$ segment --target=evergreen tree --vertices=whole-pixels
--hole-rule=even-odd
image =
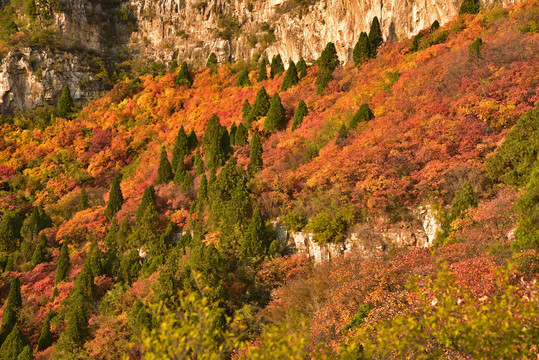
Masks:
[[[139,222],[142,218],[147,207],[151,206],[156,210],[155,193],[154,186],[150,185],[145,190],[142,197],[141,202],[137,210],[136,215],[136,222]]]
[[[252,106],[250,116],[250,123],[246,124],[249,129],[251,122],[258,119],[263,116],[267,114],[270,107],[270,98],[263,86],[258,92],[255,100]]]
[[[371,50],[371,58],[375,58],[377,53],[378,53],[379,48],[383,42],[383,39],[379,21],[376,15],[373,19],[368,36],[369,43]]]
[[[25,347],[29,345],[29,342],[25,335],[20,331],[19,327],[15,325],[10,333],[5,340],[0,348],[0,360],[17,360],[18,355],[23,351]]]
[[[247,121],[251,112],[251,107],[249,101],[246,99],[243,104],[242,113],[242,121],[245,122]]]
[[[47,239],[44,233],[42,233],[41,236],[40,241],[36,247],[32,256],[31,263],[35,266],[45,261],[46,259],[46,249],[48,245],[47,240]]]
[[[186,168],[184,163],[183,160],[179,162],[175,172],[175,175],[173,180],[175,184],[180,184],[183,182],[186,172]]]
[[[515,231],[515,237],[516,241],[511,246],[516,249],[539,249],[539,162],[537,162],[530,176],[530,180],[526,187],[526,191],[518,200],[516,206],[517,213],[519,214],[520,222]]]
[[[319,69],[317,77],[315,84],[319,85],[318,86],[317,93],[321,96],[329,83],[332,79],[332,74],[336,67],[338,66],[339,62],[334,44],[330,41],[326,46],[317,62]]]
[[[339,129],[337,138],[339,139],[343,139],[347,138],[348,134],[348,130],[345,124],[342,124],[341,128]]]
[[[208,182],[205,174],[204,173],[201,177],[201,179],[200,184],[198,189],[197,200],[200,201],[206,201],[208,196]]]
[[[6,211],[2,217],[0,221],[0,251],[9,252],[14,251],[17,247],[19,243],[21,236],[21,229],[23,224],[23,220],[20,214],[16,212],[12,211]]]
[[[274,131],[283,129],[286,125],[286,113],[278,93],[275,93],[272,99],[271,103],[266,119],[264,123],[264,130],[269,133]]]
[[[470,45],[468,53],[468,62],[472,62],[480,58],[481,58],[481,52],[480,54],[481,49],[485,44],[481,38],[476,38],[472,44]]]
[[[189,140],[187,135],[184,129],[183,124],[178,131],[178,133],[176,137],[175,144],[173,149],[171,165],[172,169],[176,169],[180,161],[184,161],[184,158],[188,155],[189,151]]]
[[[181,190],[184,192],[189,192],[189,191],[193,186],[193,184],[194,182],[190,172],[186,172],[182,183]]]
[[[156,185],[161,184],[166,184],[173,180],[174,176],[173,174],[171,165],[168,159],[167,153],[166,152],[164,148],[162,148],[161,153],[157,179],[156,181]]]
[[[184,61],[181,66],[177,76],[175,80],[175,84],[181,86],[186,85],[190,88],[192,86],[193,82],[191,75],[189,71],[187,63]]]
[[[245,69],[239,73],[237,81],[237,86],[240,87],[244,87],[252,85],[249,79],[249,72]]]
[[[68,85],[66,84],[63,89],[60,97],[57,104],[57,110],[58,116],[63,117],[61,118],[66,118],[72,113],[74,106],[73,100]]]
[[[281,57],[280,54],[276,54],[272,59],[270,70],[270,76],[272,79],[279,76],[285,71],[283,62]]]
[[[3,314],[0,329],[0,345],[4,343],[15,327],[17,322],[20,310],[22,306],[22,299],[20,289],[20,279],[17,277],[11,281],[10,290],[6,304]],[[1,350],[0,353],[4,353]]]
[[[92,245],[88,253],[86,261],[88,264],[89,270],[94,278],[103,275],[103,268],[101,260],[101,253],[98,246],[96,241],[93,241]]]
[[[261,62],[260,60],[258,76],[257,81],[260,82],[268,79],[267,74],[267,59],[264,57],[263,56]]]
[[[171,61],[171,62],[169,66],[170,73],[174,73],[177,69],[178,68],[178,64],[176,60],[175,60]]]
[[[439,20],[435,20],[432,24],[430,28],[431,31],[437,31],[435,30],[439,29],[440,25],[438,21]]]
[[[256,207],[240,247],[240,257],[245,260],[257,262],[261,260],[265,255],[268,245],[268,239],[265,225],[265,221],[259,207]]]
[[[70,259],[68,251],[67,243],[65,242],[64,242],[61,248],[60,253],[57,264],[57,268],[55,280],[55,284],[66,280],[70,266]]]
[[[353,53],[353,59],[356,66],[358,66],[366,62],[370,57],[371,53],[371,49],[367,33],[361,32],[359,39],[354,48]]]
[[[212,74],[216,72],[217,70],[218,65],[218,61],[216,56],[214,52],[212,52],[208,58],[207,61],[206,66],[210,69]]]
[[[305,102],[302,100],[300,100],[297,107],[296,108],[294,115],[292,126],[292,131],[294,131],[302,122],[304,118],[304,117],[308,115],[308,109]]]
[[[26,345],[17,357],[17,360],[32,360],[34,359],[30,345]]]
[[[363,103],[355,114],[350,122],[349,127],[350,131],[351,130],[355,129],[360,122],[366,122],[371,120],[374,119],[374,115],[369,106],[367,103]]]
[[[35,0],[28,0],[26,10],[26,15],[31,19],[35,19],[36,17],[36,7]]]
[[[262,155],[262,147],[261,143],[260,138],[257,132],[255,131],[251,139],[250,146],[251,147],[250,154],[250,162],[249,160],[248,170],[251,175],[253,175],[261,170],[263,166]]]
[[[471,207],[477,207],[477,201],[472,187],[469,182],[466,181],[461,188],[456,194],[448,214],[445,225],[447,230],[451,224],[455,219],[464,217],[464,211]]]
[[[197,148],[195,155],[194,161],[195,171],[196,176],[198,176],[204,173],[205,171],[204,163],[199,149]]]
[[[307,65],[303,57],[301,57],[296,66],[297,71],[299,75],[299,79],[300,79],[304,78],[307,74]]]
[[[73,354],[81,348],[89,334],[89,328],[88,324],[89,316],[89,301],[86,295],[81,291],[75,291],[75,288],[71,294],[69,300],[69,304],[66,316],[67,320],[67,326],[60,336],[54,350],[53,354],[55,358],[63,358],[67,354]]]
[[[421,39],[422,40],[424,36],[425,35],[421,32],[420,32],[416,35],[415,35],[412,41],[411,47],[411,51],[414,52],[418,51]]]
[[[112,182],[111,187],[109,194],[109,198],[105,213],[108,219],[112,219],[116,213],[120,210],[122,206],[124,201],[120,185],[121,179],[119,176],[114,178]]]
[[[33,240],[38,235],[41,230],[52,227],[53,225],[52,220],[49,216],[44,210],[42,206],[37,206],[33,208],[32,212],[23,223],[20,232],[22,236],[25,240]]]
[[[209,168],[219,167],[225,162],[228,155],[231,150],[229,136],[226,127],[221,126],[219,119],[216,115],[213,115],[208,122],[204,135],[203,140],[204,149],[206,154],[206,163]]]
[[[192,129],[189,134],[188,137],[189,150],[191,150],[195,149],[198,145],[198,139],[194,130]]]
[[[141,268],[139,256],[138,252],[133,248],[128,254],[124,256],[121,262],[120,269],[118,277],[118,282],[125,284],[130,286],[137,278]]]
[[[88,209],[90,206],[89,200],[85,189],[85,188],[84,184],[81,188],[80,198],[79,199],[78,210],[81,211]]]
[[[53,338],[52,333],[50,329],[51,321],[54,313],[50,312],[45,316],[44,320],[40,333],[37,350],[39,352],[44,350],[51,346],[53,342]]]
[[[298,84],[299,80],[297,72],[296,66],[292,60],[290,60],[288,69],[287,70],[284,78],[282,84],[281,91],[285,91],[294,86]]]
[[[230,144],[232,145],[236,145],[235,142],[235,137],[237,129],[237,127],[235,123],[233,123],[230,128],[230,133],[229,131],[230,137]]]
[[[242,146],[246,144],[247,142],[248,136],[248,132],[247,128],[241,122],[237,129],[235,136],[235,142],[236,146]]]
[[[108,275],[112,277],[116,276],[119,266],[118,252],[121,252],[123,249],[119,247],[118,241],[119,227],[116,217],[114,217],[110,228],[106,238],[105,237],[106,251],[105,258],[103,262],[103,272]]]
[[[476,14],[480,11],[480,6],[477,0],[463,0],[463,2],[462,2],[459,10],[459,14]]]
[[[332,74],[331,72],[324,71],[320,73],[318,73],[317,78],[315,82],[318,85],[317,92],[318,95],[323,95],[324,92],[328,85],[333,79]]]

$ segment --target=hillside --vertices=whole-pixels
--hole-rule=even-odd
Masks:
[[[0,289],[1,300],[0,358],[72,359],[165,358],[261,358],[466,358],[532,358],[538,354],[539,325],[538,272],[539,70],[538,1],[529,0],[507,8],[496,7],[473,14],[462,14],[440,27],[424,28],[418,37],[384,43],[359,64],[339,65],[339,56],[329,43],[318,60],[303,71],[300,62],[280,69],[274,57],[271,65],[242,61],[198,68],[175,64],[163,72],[119,80],[109,92],[81,108],[74,108],[66,95],[54,111],[62,116],[17,114],[0,125]],[[313,246],[340,246],[353,237],[358,243],[344,256],[316,265],[290,247],[292,235],[310,236]],[[428,208],[438,231],[427,249],[400,241],[402,230],[420,226],[419,210]],[[290,69],[298,67],[297,85]],[[259,81],[261,69],[270,77]]]

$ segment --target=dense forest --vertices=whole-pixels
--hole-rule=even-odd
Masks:
[[[0,359],[391,359],[534,359],[539,353],[539,129],[539,1],[531,0],[506,8],[479,9],[473,1],[464,0],[459,17],[441,27],[437,21],[412,38],[384,42],[377,17],[354,46],[352,63],[340,64],[334,44],[329,42],[316,63],[286,61],[279,56],[220,64],[213,53],[202,69],[173,61],[165,71],[118,80],[111,90],[82,108],[75,105],[67,85],[54,109],[39,109],[0,120]],[[316,263],[278,236],[279,228],[309,234],[318,245],[341,244],[354,229],[370,228],[378,237],[385,226],[417,222],[414,211],[423,205],[433,209],[440,226],[432,247],[398,246],[386,241],[382,250],[367,254],[353,249],[343,256]]]

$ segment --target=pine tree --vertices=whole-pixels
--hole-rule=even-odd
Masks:
[[[252,106],[250,116],[251,122],[258,119],[263,116],[266,116],[270,107],[270,98],[263,86],[258,92],[255,100]],[[250,122],[248,126],[250,128]]]
[[[265,255],[268,246],[267,242],[268,242],[267,234],[265,226],[265,221],[258,205],[255,210],[240,247],[240,257],[245,260],[257,262],[261,260]]]
[[[198,176],[204,173],[205,171],[204,163],[199,149],[197,148],[195,155],[194,161],[195,171],[196,176]]]
[[[307,65],[302,56],[296,65],[296,68],[299,75],[299,79],[303,79],[307,74]]]
[[[212,52],[208,58],[207,61],[206,66],[210,69],[212,74],[216,72],[217,70],[218,65],[218,61],[216,56],[214,52]]]
[[[53,316],[53,312],[49,312],[45,317],[44,320],[40,333],[37,350],[39,352],[44,350],[51,346],[53,342],[53,338],[52,333],[50,329],[51,321]]]
[[[411,47],[411,51],[414,52],[418,51],[421,39],[422,40],[424,36],[425,35],[421,32],[419,32],[419,33],[415,35],[412,41]]]
[[[88,253],[87,257],[86,262],[88,262],[88,266],[91,273],[94,278],[97,277],[101,276],[103,273],[103,268],[101,260],[101,253],[99,249],[98,245],[96,241],[94,241]]]
[[[353,53],[353,59],[356,66],[358,66],[364,63],[369,59],[371,54],[371,50],[369,41],[367,33],[361,32],[359,39],[354,48]]]
[[[237,129],[235,136],[235,142],[236,146],[242,146],[246,144],[247,142],[248,136],[248,132],[247,128],[241,122]]]
[[[186,173],[186,169],[185,165],[183,161],[180,161],[176,169],[174,178],[173,180],[175,184],[181,184],[183,181]]]
[[[294,115],[292,126],[292,131],[294,131],[302,122],[304,118],[304,117],[308,115],[308,109],[305,102],[302,100],[300,100],[297,107],[296,108]]]
[[[156,185],[162,184],[166,184],[173,180],[174,176],[173,174],[171,165],[168,159],[167,153],[166,152],[164,148],[162,148],[161,153],[157,179],[156,181]]]
[[[480,11],[480,6],[477,0],[463,0],[463,1],[459,10],[459,14],[476,14]]]
[[[258,76],[257,81],[260,82],[268,79],[267,72],[267,67],[268,63],[266,58],[264,57],[263,56],[261,62],[260,60]]]
[[[206,163],[209,168],[218,167],[225,163],[227,157],[231,150],[229,136],[226,127],[220,125],[220,119],[214,114],[208,123],[204,135],[203,142],[206,158]]]
[[[371,50],[371,58],[375,58],[377,53],[378,53],[379,48],[383,42],[383,39],[379,21],[376,15],[373,19],[368,36],[369,43]]]
[[[108,219],[112,219],[116,213],[120,210],[122,206],[124,201],[120,185],[121,179],[119,176],[114,178],[112,182],[111,187],[109,194],[109,198],[105,213]]]
[[[63,358],[62,353],[72,354],[81,348],[89,334],[89,328],[88,324],[89,316],[89,301],[86,295],[81,291],[77,291],[73,290],[69,299],[69,304],[66,316],[67,320],[67,326],[60,336],[54,350],[53,355],[56,358]]]
[[[350,131],[351,130],[355,129],[360,122],[366,122],[371,120],[374,119],[374,115],[369,106],[367,103],[363,103],[355,114],[350,122],[349,127]]]
[[[239,73],[237,81],[237,86],[240,87],[244,87],[252,85],[249,79],[249,72],[245,69]]]
[[[31,215],[27,217],[23,223],[20,232],[22,236],[25,240],[33,240],[38,235],[41,230],[52,227],[53,225],[52,220],[49,216],[45,211],[42,206],[37,206],[33,208]]]
[[[268,112],[267,117],[264,123],[264,130],[269,133],[274,131],[283,129],[286,125],[286,113],[284,108],[282,105],[281,100],[278,94],[279,93],[275,93],[272,99],[270,107]]]
[[[472,44],[470,45],[468,53],[468,62],[472,62],[476,60],[481,57],[481,52],[480,54],[481,49],[485,44],[481,38],[476,38]]]
[[[189,71],[187,63],[184,61],[181,66],[177,76],[175,80],[175,84],[181,86],[186,85],[190,88],[192,86],[193,82],[191,75]]]
[[[176,60],[172,60],[169,66],[170,73],[174,73],[177,69],[178,68],[178,64]],[[140,81],[140,78],[139,79]]]
[[[45,261],[46,253],[46,249],[48,245],[47,240],[47,239],[44,233],[42,233],[41,236],[40,241],[36,247],[32,256],[31,263],[35,266]]]
[[[250,160],[248,166],[248,170],[251,175],[253,175],[261,170],[263,166],[262,155],[262,147],[261,143],[260,138],[257,132],[255,131],[251,139],[250,146],[251,147],[250,154]]]
[[[178,131],[178,133],[176,137],[175,144],[173,149],[171,165],[172,169],[176,169],[179,162],[184,160],[184,158],[188,155],[189,151],[189,140],[184,129],[183,124]]]
[[[437,31],[435,30],[439,29],[440,25],[438,21],[439,20],[435,20],[432,24],[430,28],[432,32],[433,31]]]
[[[118,277],[118,282],[128,285],[132,285],[132,284],[137,278],[141,268],[139,254],[134,248],[128,254],[124,256],[121,262],[120,269]]]
[[[204,173],[201,177],[201,179],[200,184],[198,189],[197,200],[200,201],[206,201],[208,196],[208,182],[205,174]]]
[[[285,71],[283,62],[282,61],[280,54],[276,54],[272,59],[270,70],[270,76],[272,79],[279,76]]]
[[[35,19],[36,17],[36,7],[35,0],[28,0],[26,10],[26,15],[31,19]]]
[[[57,264],[57,268],[55,280],[55,284],[66,280],[70,266],[70,259],[68,251],[67,243],[65,242],[64,242],[61,248],[60,253]]]
[[[18,355],[22,352],[25,347],[29,345],[29,342],[25,335],[20,331],[19,327],[15,325],[10,333],[5,340],[0,348],[0,360],[17,360]]]
[[[242,111],[242,121],[245,122],[247,121],[251,112],[251,107],[249,101],[246,99],[243,104]]]
[[[58,116],[63,117],[61,118],[66,118],[72,113],[74,106],[73,100],[71,96],[70,90],[68,85],[66,84],[63,89],[60,97],[57,104],[57,110]]]
[[[341,128],[339,129],[337,138],[339,139],[343,139],[347,138],[348,134],[348,130],[345,124],[342,124]]]
[[[13,252],[17,247],[19,243],[21,236],[21,229],[23,225],[23,221],[22,217],[19,213],[12,211],[6,211],[2,217],[0,221],[0,251]]]
[[[526,187],[526,192],[517,200],[516,209],[520,219],[520,222],[515,231],[515,237],[516,241],[512,243],[512,247],[516,249],[539,249],[539,162],[535,162],[535,168],[530,175],[530,179]]]
[[[317,77],[315,84],[319,85],[318,86],[317,93],[321,96],[329,83],[332,79],[332,74],[336,67],[338,66],[339,62],[337,55],[336,49],[333,43],[329,42],[326,46],[317,62],[319,69]]]
[[[10,334],[16,325],[21,307],[22,307],[22,299],[20,289],[20,279],[17,277],[11,281],[10,290],[2,318],[0,329],[0,345],[3,344],[6,339]],[[0,354],[3,353],[1,350]]]
[[[79,199],[78,210],[81,211],[88,209],[90,206],[89,200],[85,189],[85,188],[84,184],[81,188],[80,198]]]
[[[194,130],[191,130],[188,136],[189,151],[195,149],[198,145],[198,139]]]
[[[30,345],[26,345],[17,357],[17,360],[34,360],[34,359]]]
[[[299,80],[297,72],[296,66],[292,60],[290,60],[288,69],[287,70],[284,78],[282,84],[281,91],[285,91],[294,86],[298,84]]]
[[[139,222],[142,218],[147,207],[152,206],[155,210],[156,206],[155,197],[155,192],[154,187],[151,185],[145,189],[139,206],[136,213],[136,222]]]
[[[182,183],[181,190],[184,192],[189,192],[193,185],[193,179],[190,172],[186,172]]]
[[[230,133],[230,144],[232,145],[236,145],[235,142],[235,137],[237,129],[237,127],[235,123],[233,123],[230,128],[229,135]]]

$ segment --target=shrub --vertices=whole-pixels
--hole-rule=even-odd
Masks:
[[[343,241],[347,230],[356,220],[355,210],[352,208],[347,207],[339,209],[336,211],[325,211],[321,212],[311,219],[311,220],[307,226],[308,230],[312,232],[314,240],[321,244],[329,242],[337,243]]]
[[[480,6],[477,0],[463,0],[463,2],[462,2],[459,10],[459,14],[476,14],[480,11]]]

